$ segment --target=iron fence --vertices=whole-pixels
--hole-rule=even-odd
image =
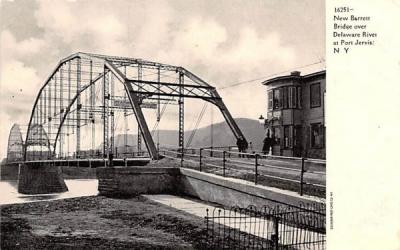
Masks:
[[[276,186],[276,187],[296,191],[301,195],[305,193],[322,197],[325,197],[325,192],[326,160],[314,159],[299,157],[291,157],[270,155],[266,155],[258,152],[252,153],[237,152],[235,146],[226,146],[228,147],[214,148],[210,147],[200,148],[186,148],[182,154],[180,149],[164,149],[159,152],[164,156],[170,158],[179,158],[182,167],[188,167],[183,165],[184,161],[193,163],[199,167],[195,170],[209,172],[226,177],[233,177],[252,181],[256,184],[264,184]]]
[[[203,244],[205,249],[306,249],[313,249],[324,250],[326,241],[326,231],[325,227],[326,223],[325,204],[311,205],[296,207],[283,206],[272,207],[264,206],[258,209],[254,206],[250,206],[246,208],[234,207],[230,209],[219,208],[207,212],[205,219],[207,231]]]

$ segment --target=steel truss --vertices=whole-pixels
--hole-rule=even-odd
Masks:
[[[100,55],[85,53],[76,53],[60,61],[57,66],[47,79],[38,94],[33,107],[26,135],[26,145],[24,155],[24,160],[34,160],[47,158],[50,156],[42,153],[51,150],[51,157],[62,157],[66,156],[79,158],[81,154],[81,130],[90,123],[91,146],[92,154],[95,149],[95,137],[96,126],[102,126],[103,136],[103,157],[113,152],[114,136],[114,120],[115,112],[123,112],[125,119],[128,115],[127,109],[119,107],[113,104],[112,100],[123,99],[129,102],[139,127],[138,146],[139,150],[143,140],[152,159],[158,159],[159,155],[142,111],[141,105],[145,99],[157,100],[158,106],[163,96],[165,100],[177,97],[179,108],[179,145],[183,151],[184,114],[184,98],[198,98],[217,105],[236,138],[244,137],[215,88],[184,68],[175,66],[131,58]],[[48,147],[36,155],[27,154],[32,146]],[[123,93],[114,93],[114,89],[118,87],[122,88]],[[70,146],[75,144],[75,149],[70,155]],[[47,146],[42,142],[47,141]],[[159,119],[159,108],[157,118]],[[125,138],[123,143],[127,143]]]

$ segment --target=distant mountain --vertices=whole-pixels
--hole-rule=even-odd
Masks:
[[[237,118],[235,120],[248,141],[251,142],[254,150],[260,151],[262,147],[262,143],[265,133],[263,126],[256,120],[244,118]],[[236,140],[234,136],[226,122],[223,122],[214,124],[213,129],[213,146],[219,146],[236,145]],[[209,126],[197,129],[197,130],[189,147],[196,147],[211,146],[211,124]],[[174,130],[159,130],[160,146],[178,147],[178,131]],[[124,147],[124,134],[120,134],[115,136],[115,146],[118,147],[118,151]],[[127,144],[135,150],[137,142],[137,135],[128,134],[127,139]],[[193,131],[191,130],[185,132],[185,147],[188,140]],[[156,131],[154,134],[155,143],[157,143],[156,138]],[[143,141],[143,150],[145,147]]]

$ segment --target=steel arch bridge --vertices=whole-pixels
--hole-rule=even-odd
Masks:
[[[7,163],[22,161],[24,158],[24,145],[23,138],[20,127],[18,124],[14,124],[11,129],[9,134],[7,150]]]
[[[71,55],[61,60],[44,83],[39,92],[34,103],[27,129],[23,152],[24,161],[46,160],[65,157],[82,158],[87,158],[96,156],[106,158],[113,154],[115,125],[114,120],[116,114],[122,113],[125,125],[129,122],[127,117],[133,113],[138,125],[137,150],[141,152],[141,145],[143,141],[151,159],[159,159],[158,148],[155,144],[142,110],[146,106],[155,105],[158,109],[157,121],[159,121],[160,105],[163,101],[168,104],[169,98],[177,99],[179,107],[179,147],[183,152],[184,146],[184,98],[197,98],[213,104],[219,109],[236,138],[245,138],[215,88],[194,74],[182,67],[131,58],[93,54],[80,52]],[[86,145],[91,150],[82,150],[82,144]],[[101,148],[96,147],[101,144]]]

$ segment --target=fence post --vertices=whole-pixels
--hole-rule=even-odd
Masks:
[[[199,170],[201,173],[202,169],[202,152],[203,148],[200,148],[199,153]]]
[[[209,248],[210,246],[211,245],[209,239],[210,235],[209,230],[210,229],[209,224],[209,210],[207,207],[206,212],[205,220],[206,222],[206,235],[207,233],[205,240],[205,244],[207,244],[203,247],[205,247]],[[213,232],[210,234],[212,235],[215,233]],[[208,244],[210,244],[210,245],[206,245]],[[200,151],[201,153],[201,148]]]
[[[257,184],[258,178],[258,156],[260,155],[256,154],[255,155],[255,177],[254,181],[256,185]]]
[[[226,151],[223,151],[223,177],[225,177],[226,163]]]
[[[184,150],[182,147],[181,152],[180,159],[181,157],[180,162],[180,167],[183,167],[183,160],[184,154]]]
[[[300,183],[300,194],[302,197],[303,193],[303,184],[304,168],[304,162],[305,160],[303,156],[301,159],[301,168]]]
[[[210,149],[210,157],[213,157],[213,146],[211,146]]]
[[[271,237],[273,242],[274,248],[276,250],[280,249],[279,248],[279,217],[277,216],[272,217],[274,218],[274,233],[276,234],[272,235],[274,237]]]

